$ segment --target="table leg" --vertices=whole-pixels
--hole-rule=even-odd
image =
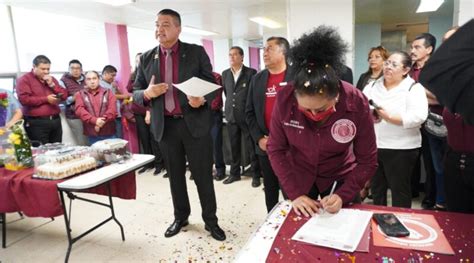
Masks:
[[[6,214],[4,213],[0,213],[0,217],[2,226],[2,248],[6,248]]]
[[[108,194],[109,198],[110,207],[113,220],[119,225],[121,232],[122,240],[125,241],[124,231],[123,227],[116,217],[115,214],[112,199],[112,195],[110,186],[110,182],[108,182],[107,185]]]
[[[70,223],[67,212],[64,199],[64,195],[63,191],[59,190],[60,193],[61,203],[63,209],[63,213],[65,221],[67,237],[68,239],[68,246],[65,262],[69,262],[68,261],[70,255],[73,242],[71,235]]]

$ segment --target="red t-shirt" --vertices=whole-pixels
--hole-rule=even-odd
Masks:
[[[286,70],[282,72],[277,74],[273,74],[269,73],[265,95],[265,111],[264,109],[265,124],[268,130],[270,130],[270,124],[272,113],[274,106],[276,98],[277,93],[283,88],[280,84],[284,81]]]

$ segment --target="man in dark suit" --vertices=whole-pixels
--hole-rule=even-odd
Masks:
[[[189,224],[190,206],[187,190],[185,176],[187,159],[198,191],[202,209],[202,217],[205,223],[205,228],[217,240],[225,240],[225,233],[218,225],[218,220],[216,214],[216,200],[212,176],[213,153],[212,148],[211,129],[212,121],[210,103],[214,97],[214,93],[201,97],[186,96],[183,92],[172,86],[172,83],[181,83],[193,77],[197,77],[210,82],[214,82],[210,61],[203,47],[178,41],[181,30],[181,17],[175,10],[163,9],[158,13],[156,21],[155,35],[160,45],[146,52],[141,56],[134,88],[134,101],[140,104],[149,104],[151,113],[151,132],[158,142],[163,155],[168,172],[174,209],[174,221],[165,232],[165,237],[170,237],[178,234],[181,228]]]
[[[266,206],[268,213],[278,203],[280,186],[277,178],[270,164],[266,151],[268,136],[272,133],[269,131],[271,115],[278,91],[285,88],[291,76],[287,60],[287,53],[289,49],[289,43],[284,37],[270,37],[266,42],[263,56],[266,69],[256,74],[252,79],[250,84],[246,106],[246,120],[249,127],[250,133],[257,146],[256,151],[264,179],[264,186]]]
[[[222,77],[224,88],[224,92],[226,96],[225,113],[229,134],[232,157],[230,176],[224,182],[225,185],[240,180],[241,154],[241,150],[242,146],[241,141],[242,136],[244,136],[246,149],[248,150],[251,163],[252,181],[252,186],[256,187],[260,186],[260,168],[255,153],[255,145],[249,133],[248,126],[245,120],[245,106],[247,98],[248,89],[252,76],[256,75],[256,70],[243,65],[243,59],[244,53],[241,47],[235,46],[230,48],[229,55],[230,68],[222,72]]]

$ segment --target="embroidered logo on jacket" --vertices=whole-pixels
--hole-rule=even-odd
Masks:
[[[333,124],[331,129],[331,133],[335,141],[339,142],[340,143],[347,143],[349,142],[355,137],[356,133],[356,127],[354,123],[350,120],[346,119],[340,119]]]

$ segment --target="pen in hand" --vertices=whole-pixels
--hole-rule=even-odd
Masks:
[[[328,196],[329,200],[330,199],[334,192],[337,184],[337,180],[336,182],[335,180],[332,186],[331,190]],[[324,206],[321,213],[322,214],[324,214],[325,210]]]

